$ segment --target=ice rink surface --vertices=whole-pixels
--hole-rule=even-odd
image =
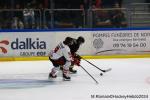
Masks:
[[[0,62],[0,100],[150,100],[150,58],[137,58],[135,59],[108,59],[88,60],[99,67],[99,68],[104,69],[112,68],[111,72],[104,73],[103,76],[100,76],[101,71],[98,70],[87,62],[83,60],[81,61],[81,65],[100,83],[98,84],[95,83],[81,67],[75,67],[78,71],[77,74],[71,74],[71,81],[63,81],[60,72],[56,80],[48,80],[48,74],[52,66],[51,62],[47,61],[26,61],[4,62]],[[132,98],[133,96],[138,98]]]

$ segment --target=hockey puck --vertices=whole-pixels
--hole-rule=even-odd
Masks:
[[[103,76],[103,73],[100,73],[100,76]]]

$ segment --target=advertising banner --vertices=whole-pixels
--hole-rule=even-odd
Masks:
[[[150,53],[150,31],[148,30],[122,30],[120,31],[96,31],[92,33],[93,40],[93,52],[98,55],[101,54],[107,55],[114,54],[137,54]]]
[[[150,31],[148,30],[117,30],[107,31],[94,30],[90,31],[43,31],[37,32],[39,31],[29,32],[1,32],[0,35],[0,57],[11,56],[19,56],[24,57],[29,56],[48,56],[49,53],[59,42],[64,41],[65,38],[69,36],[69,37],[76,38],[76,39],[80,36],[84,37],[85,38],[85,42],[80,48],[77,52],[81,55],[103,55],[122,54],[139,54],[150,53]]]

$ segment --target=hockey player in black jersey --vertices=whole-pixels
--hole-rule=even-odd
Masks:
[[[75,59],[79,60],[79,64],[80,63],[80,59],[81,59],[79,55],[76,54],[76,53],[80,47],[82,43],[83,44],[85,41],[85,39],[81,36],[80,36],[76,39],[72,38],[73,40],[73,44],[71,45],[69,45],[70,51],[74,59]],[[73,69],[74,65],[73,63],[69,68],[69,71],[73,73],[76,73],[78,71]]]

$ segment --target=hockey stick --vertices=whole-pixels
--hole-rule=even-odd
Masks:
[[[84,67],[80,65],[81,68],[93,79],[96,83],[97,84],[99,84],[97,80],[87,71]]]
[[[103,72],[108,72],[112,70],[111,68],[105,70],[101,69],[89,61],[81,57],[81,58],[96,68]]]

